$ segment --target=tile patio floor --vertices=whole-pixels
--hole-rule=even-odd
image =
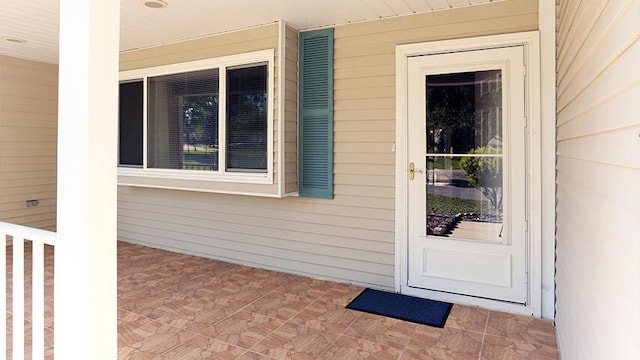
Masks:
[[[398,359],[402,360],[425,359],[444,360],[559,359],[552,322],[461,305],[454,306],[444,329],[435,328],[345,309],[345,305],[360,292],[362,288],[236,265],[124,243],[118,243],[118,359],[123,360],[156,359],[345,359]],[[46,341],[48,358],[51,358],[53,337],[51,282],[46,283]],[[50,249],[47,261],[47,279],[52,278]],[[11,333],[6,337],[10,347]]]

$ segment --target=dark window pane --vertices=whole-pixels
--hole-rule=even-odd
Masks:
[[[143,163],[143,81],[134,81],[120,84],[119,89],[119,165],[123,166],[142,167]]]
[[[267,164],[267,65],[262,65],[237,68],[228,68],[227,74],[227,171],[247,171],[266,172]]]
[[[149,78],[148,99],[148,167],[166,169],[211,170],[218,170],[218,113],[219,103],[218,90],[219,86],[218,69],[211,69],[202,71],[190,72]]]
[[[427,148],[425,153],[440,154],[467,154],[472,149],[479,147],[502,147],[502,97],[501,70],[496,70],[482,71],[433,75],[426,76],[427,127],[426,132]]]

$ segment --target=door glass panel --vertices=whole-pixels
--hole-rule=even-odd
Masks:
[[[503,212],[502,98],[502,81],[501,70],[482,71],[431,75],[426,76],[426,162],[427,166],[426,187],[426,209],[427,217],[426,234],[431,236],[450,237],[487,241],[502,242]]]

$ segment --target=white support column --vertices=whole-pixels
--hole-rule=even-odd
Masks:
[[[117,180],[117,107],[119,47],[119,0],[60,0],[59,97],[58,124],[57,243],[55,249],[55,306],[54,310],[55,322],[54,350],[56,359],[117,359],[116,214]]]

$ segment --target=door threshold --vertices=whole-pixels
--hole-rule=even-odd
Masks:
[[[507,304],[511,304],[519,306],[526,306],[526,303],[523,303],[506,300],[492,298],[473,295],[450,292],[440,290],[432,289],[426,289],[414,286],[407,285],[409,286],[406,287],[419,291],[423,290],[427,291],[439,293],[453,295],[458,295],[468,297],[476,298],[485,300],[492,301],[502,302]]]
[[[540,310],[534,308],[529,305],[504,301],[471,296],[424,289],[411,287],[404,285],[400,289],[400,293],[407,295],[441,301],[450,302],[456,304],[481,307],[486,309],[536,317],[541,317]]]

